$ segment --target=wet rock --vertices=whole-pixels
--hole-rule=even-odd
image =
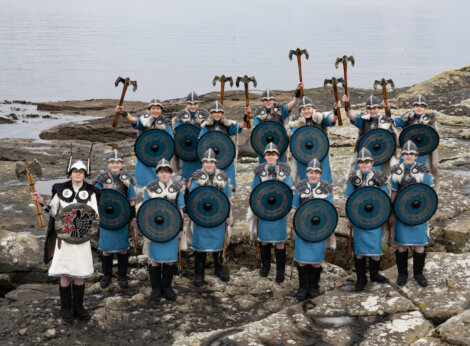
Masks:
[[[52,338],[56,336],[56,330],[53,328],[49,329],[48,329],[45,334],[46,337],[48,338]]]
[[[57,297],[59,292],[58,291],[58,285],[42,284],[24,284],[6,294],[6,298],[17,301],[27,302],[44,300]]]
[[[438,326],[436,330],[441,337],[442,341],[457,345],[470,345],[470,310],[467,309],[461,313],[451,318],[444,323]]]

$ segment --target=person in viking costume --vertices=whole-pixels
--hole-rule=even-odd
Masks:
[[[173,131],[175,132],[178,126],[185,124],[191,124],[201,129],[203,123],[211,117],[208,111],[200,106],[200,100],[197,94],[193,90],[186,96],[186,107],[182,110],[178,112],[172,121]],[[189,161],[181,160],[181,172],[182,178],[186,187],[189,185],[189,180],[192,176],[193,172],[200,168],[200,164],[199,160]]]
[[[275,244],[276,272],[276,282],[281,284],[284,280],[285,274],[286,254],[285,243],[287,239],[287,217],[285,216],[278,220],[274,221],[270,221],[264,220],[253,215],[254,220],[256,220],[256,226],[252,228],[252,233],[257,226],[258,235],[257,240],[260,244],[260,253],[262,265],[259,274],[262,278],[268,276],[271,264],[271,244]],[[279,151],[275,144],[269,142],[264,151],[264,158],[265,162],[254,168],[254,176],[251,187],[252,191],[258,184],[270,180],[275,180],[283,182],[292,188],[292,182],[290,176],[290,168],[288,164],[283,162],[278,162],[279,156]]]
[[[287,123],[292,136],[296,130],[304,126],[314,126],[318,128],[327,136],[328,127],[336,125],[337,116],[334,114],[317,112],[315,106],[310,98],[304,96],[300,101],[299,108],[300,116],[296,119]],[[329,153],[321,160],[322,170],[321,180],[326,180],[329,184],[333,184],[329,154]],[[293,179],[298,177],[299,182],[301,180],[307,179],[306,170],[307,166],[297,160],[291,167],[292,172],[291,176]]]
[[[325,256],[326,240],[318,242],[308,242],[299,237],[295,237],[295,254],[294,259],[298,264],[299,288],[295,296],[298,300],[302,301],[308,298],[314,298],[320,295],[319,288],[319,282],[322,269],[321,263],[324,262]],[[303,203],[312,199],[325,199],[333,204],[333,199],[332,194],[333,190],[333,186],[326,181],[321,179],[322,174],[322,163],[315,158],[307,165],[306,172],[307,179],[301,180],[296,186],[293,202],[293,208],[296,209]]]
[[[155,301],[160,301],[162,295],[168,300],[173,301],[177,299],[177,295],[173,290],[171,286],[174,274],[177,272],[178,251],[179,239],[182,235],[181,231],[178,236],[167,242],[160,242],[150,241],[149,254],[151,261],[151,265],[149,265],[149,273],[152,290],[151,299]],[[144,189],[144,202],[152,198],[163,198],[175,204],[179,209],[182,218],[183,216],[183,209],[185,205],[183,190],[182,192],[183,184],[179,181],[172,179],[173,170],[169,161],[165,159],[161,159],[156,166],[156,172],[158,179],[151,182]]]
[[[73,323],[74,317],[84,321],[90,320],[90,313],[84,308],[83,303],[85,288],[85,279],[91,277],[94,271],[90,240],[76,244],[67,242],[57,237],[54,225],[55,219],[60,210],[71,204],[85,204],[89,206],[98,214],[98,204],[100,191],[92,185],[84,181],[85,177],[90,175],[90,157],[85,165],[80,159],[72,164],[72,156],[70,156],[66,172],[70,180],[63,183],[53,184],[50,204],[46,204],[44,200],[38,192],[31,193],[32,200],[37,200],[50,216],[48,231],[46,239],[44,258],[46,265],[52,257],[52,262],[48,272],[48,276],[60,277],[59,289],[61,305],[61,316],[66,323]],[[80,231],[80,226],[86,225],[90,220],[82,219],[87,215],[82,215],[79,221],[78,214],[74,221],[74,228]]]
[[[389,282],[387,278],[379,274],[382,253],[382,226],[372,229],[366,230],[353,225],[354,242],[355,264],[357,279],[355,286],[356,291],[363,291],[367,283],[366,268],[366,258],[369,257],[369,266],[370,278],[372,282],[377,282],[381,284]],[[351,173],[349,176],[345,192],[345,197],[349,197],[355,190],[364,187],[376,187],[388,194],[388,190],[386,185],[387,177],[382,171],[373,169],[373,165],[374,161],[371,153],[367,148],[362,148],[357,155],[357,162],[359,169]],[[351,228],[351,221],[348,222]]]
[[[405,128],[411,125],[418,124],[426,125],[432,127],[437,131],[437,117],[432,113],[427,112],[428,108],[428,104],[426,99],[423,95],[419,94],[413,100],[412,110],[406,112],[400,117],[393,118],[396,128]],[[439,189],[438,158],[438,152],[436,148],[431,154],[425,155],[418,155],[416,162],[427,166],[435,183],[435,188],[437,192]],[[403,158],[401,158],[399,162],[403,162]]]
[[[117,229],[110,229],[100,226],[98,249],[102,251],[102,265],[103,275],[100,280],[101,289],[109,286],[112,276],[113,254],[116,253],[118,261],[118,283],[121,288],[128,288],[127,272],[129,256],[128,251],[130,247],[128,239],[130,223],[135,223],[136,212],[135,205],[136,194],[135,189],[135,180],[130,173],[123,169],[124,165],[123,156],[120,152],[115,149],[107,155],[107,166],[108,170],[101,173],[97,176],[93,182],[94,186],[101,190],[104,189],[111,189],[117,191],[128,199],[130,206],[130,218],[128,223]]]
[[[207,119],[202,125],[202,129],[199,135],[199,137],[203,136],[205,133],[215,131],[221,132],[229,136],[237,135],[243,131],[241,130],[247,126],[246,122],[241,123],[241,124],[233,120],[227,119],[224,118],[224,107],[219,101],[215,101],[212,105],[210,111],[210,119]],[[232,191],[235,191],[237,185],[236,182],[236,166],[237,155],[235,155],[235,158],[231,164],[222,170],[227,174]],[[238,151],[237,144],[235,150]],[[238,138],[236,142],[238,145]]]
[[[253,124],[253,129],[259,124],[265,121],[273,121],[278,123],[283,126],[285,121],[289,116],[294,106],[298,104],[300,99],[301,90],[304,86],[304,82],[300,82],[297,86],[294,97],[289,103],[285,104],[277,103],[275,93],[270,89],[266,89],[263,93],[261,97],[262,102],[262,106],[258,107],[255,112]],[[258,163],[264,163],[265,161],[264,156],[258,156]],[[286,162],[286,157],[284,153],[279,159],[280,162]]]
[[[422,288],[428,286],[428,282],[423,273],[426,255],[424,247],[429,243],[428,228],[427,222],[412,226],[403,223],[392,215],[391,218],[395,224],[394,241],[398,244],[398,248],[395,253],[398,272],[397,283],[400,287],[407,283],[408,273],[408,247],[413,247],[413,273],[415,279]],[[417,162],[419,153],[416,145],[411,141],[407,141],[402,148],[401,154],[403,162],[392,167],[390,180],[392,192],[391,195],[392,203],[396,200],[399,190],[409,185],[419,183],[434,187],[434,183],[429,174],[428,168],[423,164]]]
[[[350,120],[351,124],[358,128],[358,135],[355,147],[355,153],[357,154],[360,139],[370,131],[378,129],[382,129],[391,132],[397,144],[398,138],[396,128],[395,128],[393,119],[379,113],[382,107],[377,97],[370,95],[366,100],[366,110],[359,114],[354,114],[350,108],[346,113],[347,116]],[[398,162],[398,156],[396,148],[393,155],[390,160],[382,164],[375,164],[373,167],[374,170],[379,170],[384,171],[386,175],[389,175],[391,166]],[[342,99],[343,102],[351,102],[348,96],[344,95]],[[354,156],[352,163],[356,163],[354,170],[358,169],[357,161]]]
[[[149,102],[148,109],[148,113],[138,117],[135,117],[125,111],[122,106],[117,106],[115,111],[120,113],[124,118],[132,124],[132,128],[139,130],[140,133],[148,129],[159,129],[164,131],[173,137],[173,132],[171,126],[171,121],[162,115],[163,109],[163,105],[161,100],[154,98]],[[144,187],[150,182],[156,179],[154,167],[148,166],[143,163],[138,159],[137,160],[134,175],[136,182],[139,187]]]
[[[224,282],[228,282],[230,278],[229,274],[224,270],[222,262],[222,252],[224,248],[225,236],[228,227],[231,223],[230,216],[221,224],[214,227],[204,227],[193,222],[193,230],[192,243],[191,247],[194,251],[195,255],[195,277],[193,283],[196,287],[200,287],[205,284],[204,277],[204,270],[206,262],[206,256],[207,252],[213,252],[214,268],[214,274],[220,278]],[[192,176],[191,181],[190,192],[201,186],[212,186],[222,191],[229,200],[232,195],[227,175],[223,171],[216,168],[216,154],[212,149],[208,149],[204,154],[202,160],[202,168],[195,171]]]

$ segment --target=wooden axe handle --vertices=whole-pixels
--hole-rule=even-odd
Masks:
[[[298,66],[299,76],[299,81],[302,82],[302,74],[301,61],[301,57],[299,54],[297,57]],[[301,89],[301,98],[305,97],[304,96],[304,92],[302,87]]]
[[[224,266],[225,265],[226,253],[227,238],[228,232],[227,233],[228,228],[228,224],[226,222],[225,225],[225,229],[224,244],[222,256],[222,264],[220,265]]]
[[[35,206],[39,224],[40,227],[45,227],[45,223],[39,203],[36,199],[35,202]],[[36,192],[33,175],[31,173],[27,173],[27,178],[32,191],[34,193]]]
[[[348,241],[347,254],[349,256],[351,255],[352,247],[353,230],[353,229],[352,225],[349,229],[350,232],[349,233]]]
[[[348,97],[349,99],[349,95],[347,81],[347,62],[345,63],[343,62],[344,80],[344,85],[343,83],[345,93]],[[350,106],[349,102],[345,102],[345,109],[347,112],[350,108]]]
[[[128,86],[129,85],[125,84],[124,85],[121,96],[119,104],[119,106],[122,106],[124,99]],[[116,113],[113,123],[112,127],[115,128],[117,126],[120,114],[121,113],[117,112]]]
[[[340,107],[335,107],[336,109],[338,121],[339,126],[341,126],[343,125],[341,115]],[[336,84],[333,84],[333,88],[335,100],[335,104],[338,103],[339,100],[337,86]]]
[[[382,85],[383,99],[385,103],[388,103],[387,98],[387,96],[386,85]],[[385,113],[387,117],[391,117],[391,114],[390,107],[386,107],[385,109]]]
[[[225,82],[221,82],[221,91],[220,102],[223,106],[224,94],[224,88]]]
[[[249,98],[248,87],[248,83],[244,83],[245,91],[246,107],[250,106],[249,105]],[[246,120],[247,128],[250,129],[251,127],[250,114],[248,111],[246,114]]]
[[[178,238],[178,269],[181,274],[182,270],[182,264],[181,249],[180,242],[181,244],[181,240],[182,239]]]

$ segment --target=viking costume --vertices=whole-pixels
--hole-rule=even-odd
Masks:
[[[377,129],[383,129],[393,134],[396,142],[398,138],[396,128],[395,128],[393,119],[386,116],[382,114],[380,114],[375,117],[370,116],[367,111],[365,111],[359,114],[355,114],[355,120],[350,120],[351,124],[358,128],[359,133],[356,142],[355,149],[355,153],[357,153],[360,138],[370,131]],[[398,161],[397,156],[397,152],[396,150],[390,161],[383,164],[378,165],[374,164],[373,169],[388,172],[391,165],[395,164]],[[382,108],[378,100],[375,96],[372,95],[367,98],[366,103],[366,108],[373,108],[377,107]],[[353,169],[358,169],[357,161]],[[353,158],[356,162],[355,158]],[[381,167],[384,165],[385,167]]]
[[[437,119],[435,115],[431,113],[425,113],[420,115],[412,111],[408,111],[403,114],[400,118],[394,118],[394,123],[397,128],[405,128],[411,125],[418,124],[426,125],[432,127],[437,131],[437,125],[436,121]],[[416,162],[428,167],[436,184],[436,190],[438,191],[439,184],[438,165],[438,152],[436,148],[431,154],[418,156]],[[427,102],[424,96],[419,94],[413,99],[413,106],[417,105],[421,105],[428,106]],[[400,159],[400,164],[404,160]]]
[[[284,122],[291,113],[288,109],[288,104],[274,103],[273,108],[269,109],[263,106],[258,107],[255,112],[253,124],[253,129],[262,122],[267,121],[273,121],[278,123],[284,126]],[[267,100],[276,99],[275,95],[271,89],[266,89],[262,95],[262,100]],[[279,158],[278,162],[286,162],[286,155],[283,153]],[[260,164],[265,162],[264,156],[258,156],[258,161]]]
[[[353,225],[354,245],[354,252],[356,256],[364,256],[360,258],[355,257],[355,263],[357,278],[356,291],[362,291],[367,283],[366,270],[366,257],[369,257],[369,268],[371,281],[382,283],[388,282],[387,279],[378,273],[380,264],[380,260],[376,261],[371,257],[379,257],[383,255],[382,248],[382,226],[372,229],[366,230]],[[368,173],[364,173],[359,169],[349,175],[344,197],[349,197],[355,190],[364,187],[376,187],[382,190],[388,195],[388,189],[386,185],[387,177],[382,171],[373,169]],[[362,148],[357,156],[357,161],[374,160],[371,153],[367,148]]]
[[[301,115],[295,120],[288,123],[292,136],[298,128],[305,126],[314,126],[322,130],[325,135],[328,135],[328,127],[336,125],[336,121],[332,122],[331,120],[332,116],[330,113],[318,113],[314,110],[312,117],[307,119]],[[326,180],[329,184],[333,184],[330,161],[328,153],[323,160],[320,161],[322,170],[321,180]],[[296,164],[298,180],[303,180],[307,178],[306,173],[306,165],[297,161]],[[302,108],[310,106],[315,107],[311,99],[307,97],[303,97],[300,102],[299,107],[299,113]]]
[[[222,118],[218,121],[213,120],[215,119],[210,118],[202,124],[202,129],[199,135],[199,138],[203,136],[205,133],[214,131],[221,132],[229,136],[237,135],[242,132],[242,128],[240,128],[240,124],[236,121]],[[229,183],[232,189],[232,190],[236,189],[236,170],[235,166],[237,157],[236,155],[234,161],[230,165],[223,169],[223,170],[227,175],[229,179]],[[215,101],[212,105],[210,113],[215,112],[220,112],[224,113],[224,107],[219,101]]]
[[[195,126],[200,129],[202,128],[202,124],[210,118],[210,114],[206,109],[199,107],[196,112],[189,112],[186,108],[178,112],[173,119],[173,130],[176,131],[177,127],[183,124],[190,124]],[[181,173],[183,180],[187,180],[192,177],[193,172],[200,168],[200,164],[199,160],[189,161],[182,160]],[[200,101],[198,96],[194,91],[188,94],[186,99],[186,103],[199,103]]]
[[[147,113],[137,118],[137,124],[132,124],[132,128],[136,129],[142,132],[149,129],[159,129],[165,131],[173,137],[173,132],[171,126],[171,120],[164,118],[162,114],[159,118],[155,118],[149,113]],[[142,187],[147,185],[151,181],[155,180],[156,176],[155,171],[153,167],[147,166],[138,159],[137,160],[134,175],[138,186]],[[162,103],[159,99],[155,98],[150,101],[150,102],[148,107],[149,111],[152,106],[159,106],[163,109]]]
[[[149,272],[152,288],[152,299],[159,301],[162,293],[169,300],[174,300],[178,297],[171,288],[171,283],[177,268],[176,265],[169,265],[169,263],[176,263],[178,260],[178,252],[179,236],[177,236],[167,242],[160,242],[150,241],[149,252],[150,258],[152,262],[160,263],[161,265],[155,266],[149,265]],[[181,211],[185,205],[184,199],[184,195],[182,191],[183,185],[181,181],[171,180],[167,183],[157,180],[155,180],[146,185],[144,192],[143,203],[152,198],[163,198],[175,204]],[[157,173],[159,169],[166,168],[172,170],[170,162],[162,158],[158,163],[156,169]]]
[[[397,192],[401,189],[409,185],[419,183],[425,184],[431,187],[435,186],[429,174],[428,168],[423,164],[416,162],[409,165],[403,162],[392,167],[390,181],[392,191]],[[395,220],[395,229],[394,240],[399,246],[410,247],[416,247],[425,246],[429,244],[428,227],[427,222],[425,223],[413,226],[404,224],[398,219]],[[397,248],[395,255],[399,276],[397,282],[401,287],[406,283],[408,275],[408,251],[399,252]],[[414,250],[413,255],[414,264],[413,262],[414,276],[420,285],[424,287],[427,286],[427,281],[422,274],[425,261],[426,253],[418,253]],[[402,154],[409,153],[418,155],[418,149],[412,141],[407,141],[402,148]]]
[[[305,241],[300,237],[295,237],[295,251],[294,260],[306,266],[298,266],[299,284],[299,289],[295,297],[300,300],[305,300],[307,297],[314,298],[319,295],[319,288],[318,284],[322,270],[322,266],[316,267],[311,265],[318,265],[324,262],[326,244],[326,240],[318,242],[309,242]],[[302,204],[313,199],[325,199],[333,204],[332,192],[334,187],[325,180],[320,180],[315,185],[306,179],[301,181],[296,185],[292,208],[297,209]],[[322,172],[322,163],[314,158],[308,165],[306,169],[316,171]]]
[[[224,243],[226,228],[226,222],[214,227],[203,227],[193,222],[193,234],[191,247],[195,252],[195,273],[194,286],[201,287],[204,283],[204,271],[206,260],[206,252],[213,252],[214,264],[214,273],[224,282],[229,281],[229,274],[225,272],[222,266],[221,255],[224,247]],[[223,191],[226,196],[230,199],[232,196],[230,187],[228,181],[228,176],[222,171],[216,168],[213,173],[208,173],[201,169],[196,170],[192,176],[192,182],[190,188],[190,192],[200,186],[211,186]],[[209,161],[217,162],[216,155],[212,149],[208,149],[202,158],[202,162]]]
[[[100,226],[100,232],[99,236],[98,249],[105,252],[111,253],[111,255],[102,255],[102,264],[103,276],[100,281],[100,286],[105,289],[111,281],[112,271],[113,253],[117,253],[118,263],[118,282],[121,288],[128,287],[127,277],[128,259],[128,253],[122,254],[121,252],[127,251],[130,247],[128,239],[129,233],[129,223],[125,224],[122,228],[110,230]],[[100,190],[105,189],[111,189],[117,191],[127,198],[128,202],[135,201],[136,197],[136,193],[134,187],[136,183],[134,178],[125,170],[121,169],[119,174],[112,174],[109,170],[99,174],[93,182],[95,187]],[[123,162],[123,155],[116,150],[112,150],[108,155],[107,162],[116,161]],[[132,205],[129,222],[135,217],[135,205]]]
[[[287,216],[275,221],[269,221],[258,218],[257,225],[252,228],[252,232],[256,232],[256,226],[258,234],[257,241],[263,243],[269,243],[265,245],[260,244],[260,253],[262,265],[259,276],[266,277],[269,273],[271,261],[271,244],[282,243],[287,240]],[[288,164],[283,162],[276,162],[275,166],[270,166],[265,162],[254,168],[254,176],[251,187],[252,190],[260,183],[270,180],[275,180],[284,182],[292,189],[292,182],[290,176],[290,168]],[[279,249],[275,248],[276,265],[277,269],[276,276],[276,280],[279,284],[284,281],[284,277],[286,258],[286,249]],[[264,154],[271,152],[279,154],[277,147],[273,143],[269,143],[266,147]]]

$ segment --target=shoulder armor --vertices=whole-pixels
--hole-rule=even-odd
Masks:
[[[361,179],[356,175],[356,172],[353,172],[349,174],[348,178],[348,182],[356,186],[360,184],[361,183]]]
[[[203,118],[210,118],[210,114],[209,111],[208,111],[205,109],[200,107],[198,108],[199,114],[203,116]]]
[[[280,103],[274,103],[273,108],[273,110],[277,108],[277,112],[280,111],[282,111],[282,107],[283,109],[284,104]]]
[[[260,114],[264,113],[264,108],[263,106],[259,106],[256,110],[255,112],[255,116],[256,116]]]
[[[372,178],[378,187],[386,183],[387,181],[387,176],[381,171],[377,170],[373,170],[374,174],[374,177]]]
[[[121,180],[127,180],[129,179],[131,183],[135,186],[137,186],[137,182],[133,175],[129,171],[125,170],[123,170],[121,174]]]
[[[216,175],[216,179],[225,181],[229,181],[227,180],[229,179],[225,172],[221,170],[217,170]]]
[[[400,164],[398,164],[391,167],[391,174],[396,174],[400,175],[404,172],[403,171]]]
[[[166,115],[162,115],[161,120],[162,118],[163,123],[166,125],[171,125],[171,116]]]
[[[394,122],[393,118],[385,116],[381,116],[380,121],[381,122],[394,123]]]
[[[256,176],[257,175],[260,176],[262,172],[263,173],[265,171],[265,167],[266,163],[261,163],[263,164],[259,164],[256,168],[255,166],[254,172]]]
[[[295,186],[296,189],[299,193],[307,188],[309,188],[308,184],[306,179],[299,181]]]
[[[171,183],[170,187],[173,187],[174,190],[178,192],[183,188],[183,183],[180,181],[172,180],[172,185]]]
[[[361,112],[360,115],[361,119],[363,117],[369,116],[368,112],[366,111],[368,110],[365,110]]]
[[[154,180],[152,181],[145,186],[145,190],[146,189],[150,191],[156,191],[159,187],[159,182],[158,180]]]
[[[103,172],[102,172],[97,176],[93,182],[95,183],[96,182],[100,183],[102,186],[109,178],[108,173],[109,172],[105,171]]]
[[[57,183],[53,185],[52,190],[52,194],[51,199],[55,195],[60,192],[67,187],[70,183],[70,181],[68,181],[61,183]]]
[[[181,110],[176,113],[176,117],[177,119],[181,119],[185,118],[185,115],[189,115],[188,114],[184,108],[183,110]]]
[[[434,113],[425,113],[422,117],[425,122],[429,124],[432,124],[436,122],[437,118]]]
[[[148,118],[152,115],[149,113],[145,113],[145,114],[141,116],[144,118]]]
[[[415,169],[420,173],[429,173],[429,170],[426,165],[420,164],[421,163],[416,163],[414,167],[412,168]]]
[[[320,180],[320,185],[321,186],[317,187],[322,193],[323,194],[331,194],[333,191],[333,186],[326,181],[324,180]]]
[[[228,127],[232,125],[236,124],[236,121],[229,119],[223,119],[225,118],[221,119],[220,121],[223,125]]]
[[[205,174],[203,170],[204,169],[199,169],[195,171],[194,171],[192,175],[192,179],[193,181],[197,181]]]
[[[290,175],[291,171],[289,164],[282,162],[278,162],[277,164],[279,167],[280,172],[282,172],[287,175]]]

